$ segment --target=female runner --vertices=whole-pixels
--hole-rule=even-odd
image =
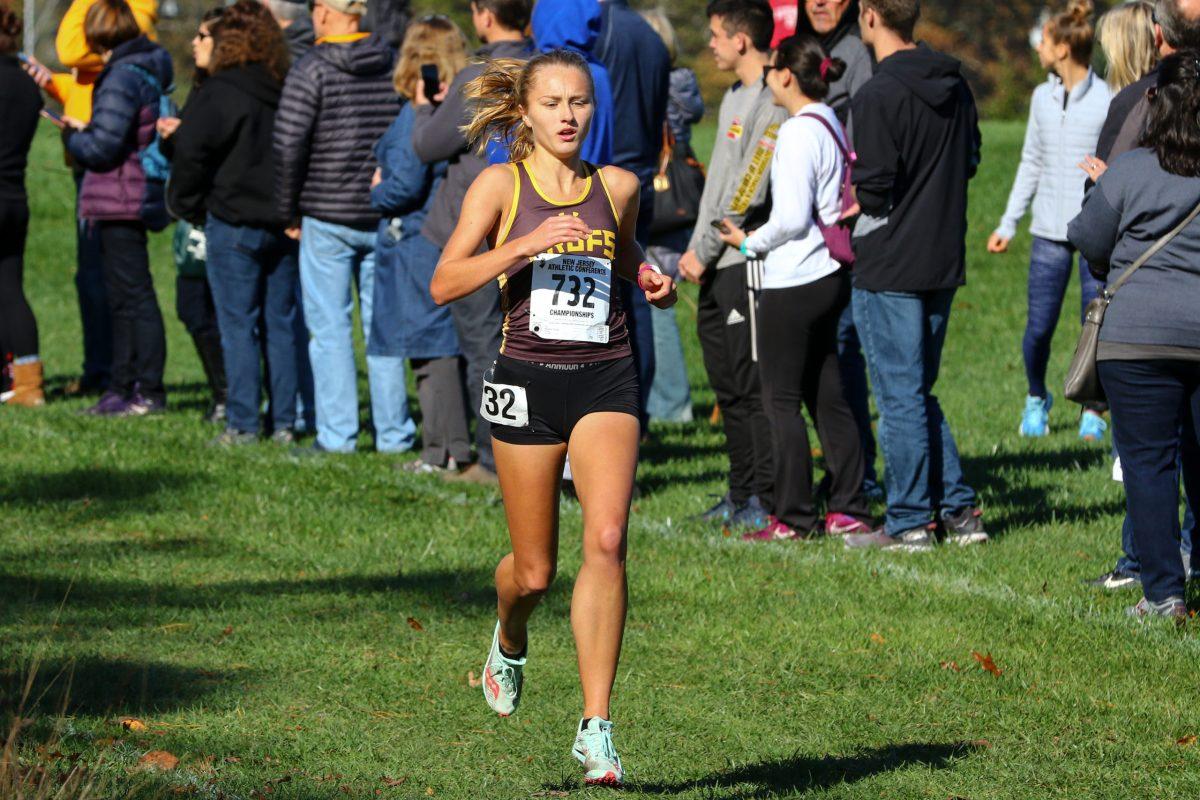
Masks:
[[[485,378],[480,412],[493,423],[495,455],[513,551],[496,568],[499,618],[483,671],[483,693],[490,707],[504,717],[516,711],[527,650],[527,621],[555,576],[558,544],[558,504],[564,460],[569,455],[583,515],[583,561],[573,590],[571,617],[583,693],[583,711],[572,753],[583,764],[585,784],[622,785],[623,769],[612,743],[609,704],[622,641],[627,599],[625,562],[627,523],[638,453],[638,385],[625,317],[613,279],[635,281],[652,304],[665,309],[676,301],[674,282],[643,262],[643,253],[634,238],[640,184],[633,174],[611,166],[598,167],[582,162],[579,154],[593,115],[593,82],[585,59],[562,50],[539,55],[527,62],[496,60],[465,91],[476,112],[466,133],[481,148],[498,139],[508,145],[511,163],[487,167],[468,191],[455,232],[447,244],[430,286],[434,301],[442,304],[466,296],[498,278],[503,296],[504,338],[499,357]]]

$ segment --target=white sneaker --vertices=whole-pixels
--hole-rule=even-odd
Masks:
[[[515,660],[506,658],[501,652],[499,642],[500,623],[497,622],[490,651],[483,668],[482,682],[483,694],[490,708],[502,717],[507,717],[516,711],[519,702],[523,679],[523,668],[526,662],[525,658]]]
[[[620,759],[613,745],[612,738],[613,722],[596,717],[592,717],[585,726],[582,719],[571,754],[584,765],[584,785],[599,785],[620,788],[623,784],[623,770]]]

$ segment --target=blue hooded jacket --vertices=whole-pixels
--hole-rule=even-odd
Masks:
[[[532,20],[535,48],[543,53],[562,48],[579,53],[588,61],[595,88],[594,112],[589,135],[583,144],[581,156],[584,161],[603,166],[612,163],[613,145],[613,96],[608,71],[593,54],[601,30],[602,10],[597,0],[540,0],[534,7]]]

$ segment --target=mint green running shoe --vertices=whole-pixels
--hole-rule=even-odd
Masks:
[[[523,669],[527,658],[515,659],[506,658],[501,652],[499,642],[500,623],[497,622],[490,651],[483,667],[482,685],[484,697],[490,708],[502,717],[507,717],[515,712],[519,703],[523,680]]]
[[[597,717],[593,717],[586,721],[581,719],[578,733],[571,753],[584,767],[584,784],[591,786],[599,785],[620,789],[623,785],[623,770],[620,759],[612,742],[613,722]]]

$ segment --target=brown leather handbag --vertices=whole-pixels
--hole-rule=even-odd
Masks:
[[[1114,295],[1129,279],[1133,274],[1195,220],[1200,214],[1199,203],[1181,223],[1157,241],[1112,284],[1106,287],[1100,296],[1089,303],[1079,341],[1065,380],[1064,395],[1068,399],[1081,404],[1103,403],[1106,399],[1097,368],[1097,357],[1100,332],[1107,309]]]

